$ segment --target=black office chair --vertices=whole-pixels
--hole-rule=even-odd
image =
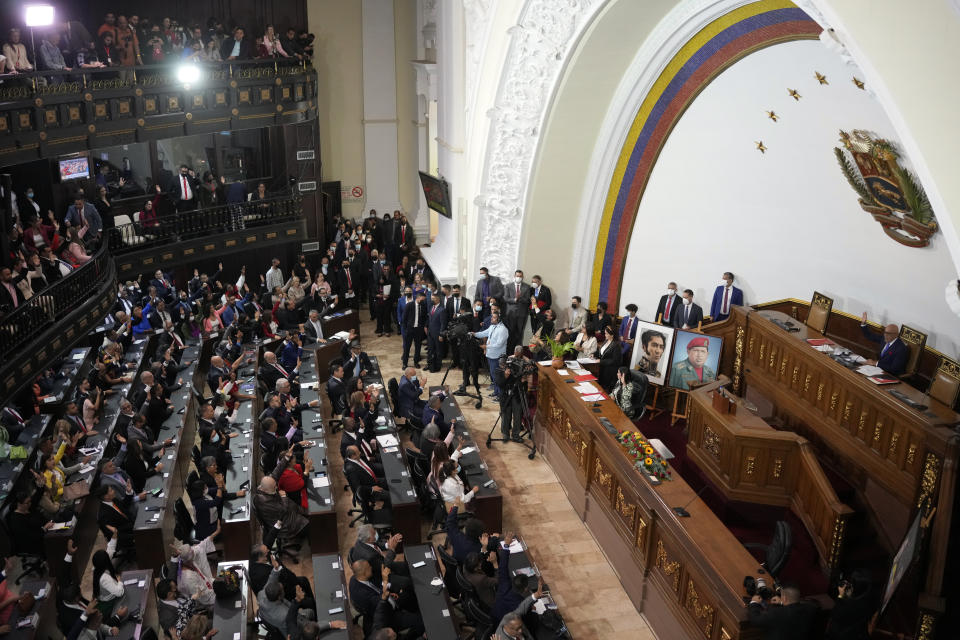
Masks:
[[[197,544],[194,535],[195,524],[182,498],[177,498],[174,504],[175,524],[173,533],[176,539],[186,544],[191,545]]]
[[[776,578],[787,563],[792,549],[792,530],[786,521],[776,521],[772,542],[768,546],[760,543],[744,543],[744,547],[749,550],[758,549],[763,550],[765,557],[762,565],[770,575]]]
[[[413,444],[419,448],[421,446],[422,438],[422,433],[425,426],[420,419],[411,415],[409,416],[405,416],[405,426],[410,430],[410,437]]]
[[[453,604],[458,604],[462,593],[461,589],[456,577],[457,572],[460,567],[460,563],[449,553],[445,550],[444,546],[436,546],[437,557],[441,560],[445,570],[443,578],[445,586]]]
[[[372,525],[375,529],[382,532],[392,529],[392,514],[390,510],[386,508],[376,509],[371,487],[367,486],[356,488],[351,483],[350,488],[353,493],[353,505],[359,508],[360,514],[351,520],[348,525],[351,529],[359,521]],[[357,510],[351,510],[350,513],[355,513]]]
[[[15,585],[20,585],[21,581],[28,576],[33,575],[40,577],[46,575],[45,557],[31,554],[22,551],[12,544],[13,539],[10,533],[7,519],[10,513],[6,511],[0,519],[0,532],[4,539],[11,542],[11,547],[10,551],[20,559],[21,567],[22,571],[15,580]]]
[[[634,385],[634,392],[631,399],[634,407],[639,407],[639,414],[634,416],[632,420],[640,420],[644,415],[646,410],[645,403],[645,398],[649,383],[647,375],[637,370],[631,370],[631,378]]]
[[[394,415],[397,419],[401,418],[399,411],[399,385],[396,378],[391,378],[387,383],[387,388]]]
[[[261,526],[263,538],[263,544],[274,553],[277,558],[285,555],[290,559],[293,564],[298,564],[298,558],[295,552],[300,549],[300,545],[296,543],[287,541],[279,534],[279,530],[275,527],[273,522],[266,523],[259,513],[255,514]]]
[[[480,600],[476,588],[473,583],[468,580],[465,575],[463,565],[457,567],[455,575],[458,584],[462,594],[461,599],[464,605],[469,601],[473,601],[479,605],[486,612],[486,608]],[[466,608],[463,609],[466,613]]]
[[[469,624],[477,630],[474,633],[473,638],[477,640],[485,640],[491,637],[496,630],[496,626],[489,613],[482,606],[478,599],[471,598],[464,601],[463,612]]]

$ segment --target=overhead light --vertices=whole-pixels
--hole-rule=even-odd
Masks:
[[[200,78],[200,68],[195,64],[181,64],[177,70],[177,78],[181,83],[191,85],[196,83]]]
[[[37,4],[25,6],[24,22],[27,27],[45,27],[54,24],[55,10],[53,5]]]

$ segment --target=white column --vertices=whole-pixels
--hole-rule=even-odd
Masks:
[[[418,169],[426,173],[430,173],[430,134],[431,124],[428,113],[430,102],[436,99],[436,64],[423,60],[413,62],[417,77],[417,131]],[[419,243],[422,244],[429,239],[430,231],[430,211],[417,178],[418,198],[418,210],[407,215],[414,218],[412,222]]]
[[[365,211],[374,208],[381,215],[401,208],[399,194],[399,171],[397,125],[395,48],[393,0],[362,0],[363,82],[363,113],[366,196]]]

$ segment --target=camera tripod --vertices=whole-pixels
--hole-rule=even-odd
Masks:
[[[474,406],[477,409],[481,409],[483,401],[482,395],[476,375],[474,373],[476,396],[465,391],[461,392],[457,391],[453,395],[475,398],[477,401]],[[442,389],[447,378],[454,365],[452,359],[445,372],[440,385]],[[466,360],[468,359],[461,353],[462,367],[468,367],[473,366]],[[462,385],[465,390],[467,385]]]
[[[533,438],[533,426],[529,416],[529,408],[526,393],[522,391],[522,380],[518,379],[507,388],[502,390],[500,414],[488,434],[486,442],[487,449],[491,447],[494,440],[502,442],[517,442],[530,450],[528,457],[531,461],[535,456],[537,451]],[[519,401],[521,410],[520,419],[521,428],[519,440],[514,440],[509,437],[494,438],[493,434],[503,418],[504,406],[509,412],[511,404],[515,399]],[[528,444],[525,439],[531,440]]]

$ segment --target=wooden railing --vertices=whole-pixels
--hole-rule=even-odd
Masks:
[[[835,569],[840,558],[845,524],[854,511],[840,501],[819,463],[808,441],[797,434],[775,430],[747,410],[742,402],[734,403],[736,413],[722,413],[713,406],[714,390],[723,383],[716,383],[690,393],[688,455],[728,499],[789,507],[804,524],[813,539],[825,569]]]

